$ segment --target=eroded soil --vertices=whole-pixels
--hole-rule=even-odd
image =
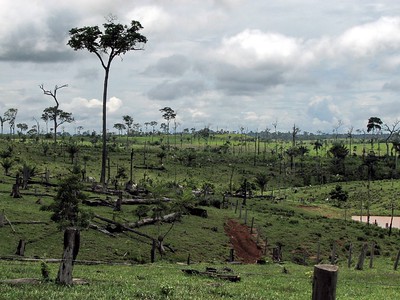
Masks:
[[[234,250],[235,260],[240,261],[244,263],[256,263],[263,255],[261,246],[258,246],[255,240],[255,234],[251,235],[249,227],[235,220],[231,219],[226,222],[224,227],[225,233],[229,236],[231,244]]]

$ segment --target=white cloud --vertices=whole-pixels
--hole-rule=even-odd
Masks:
[[[163,32],[167,30],[172,22],[172,18],[162,7],[154,5],[148,6],[140,6],[130,11],[126,14],[126,20],[140,20],[140,22],[144,28],[145,33]]]
[[[80,111],[85,108],[90,109],[98,110],[100,113],[100,111],[102,107],[102,101],[97,99],[87,99],[79,97],[74,99],[70,102],[71,103],[61,105],[66,108],[66,110],[74,111],[78,110]],[[111,97],[107,102],[107,111],[111,113],[118,111],[121,108],[123,104],[122,100],[116,97]]]
[[[340,52],[349,53],[355,56],[361,56],[361,57],[374,55],[378,52],[396,50],[400,49],[400,17],[383,17],[376,21],[353,27],[346,31],[334,41],[333,41]]]
[[[233,36],[223,39],[220,47],[216,52],[220,59],[225,62],[241,68],[254,68],[264,64],[271,65],[280,65],[287,66],[292,64],[295,60],[300,61],[307,58],[303,56],[302,47],[302,41],[299,39],[288,37],[278,33],[269,32],[265,33],[259,30],[253,30],[247,29]]]

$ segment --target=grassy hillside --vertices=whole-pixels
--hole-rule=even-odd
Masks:
[[[226,137],[207,142],[201,140],[184,142],[169,150],[165,142],[148,137],[131,139],[128,147],[124,138],[110,142],[110,161],[108,171],[110,194],[95,193],[92,189],[93,183],[84,181],[84,192],[89,199],[107,202],[114,205],[118,195],[110,190],[124,191],[124,184],[130,177],[130,157],[132,149],[134,154],[132,177],[139,190],[149,192],[140,194],[140,198],[154,200],[169,197],[170,202],[160,202],[147,206],[123,205],[120,212],[109,206],[80,206],[85,210],[122,224],[133,224],[146,216],[181,212],[181,217],[173,223],[164,222],[134,229],[153,238],[165,235],[166,254],[162,257],[157,253],[156,264],[137,267],[118,267],[118,271],[111,267],[77,267],[75,277],[85,277],[93,282],[93,288],[77,287],[66,298],[74,299],[83,293],[96,297],[108,291],[124,298],[159,299],[168,296],[173,299],[189,299],[192,291],[194,299],[230,298],[265,299],[279,298],[283,295],[290,299],[308,299],[310,295],[310,275],[319,250],[322,262],[329,263],[332,247],[336,249],[336,260],[342,269],[347,269],[347,258],[351,244],[353,248],[353,260],[350,268],[353,272],[362,245],[375,243],[375,264],[374,269],[357,273],[358,280],[368,280],[382,286],[382,290],[400,277],[396,272],[389,272],[399,249],[400,230],[394,229],[389,237],[389,230],[349,220],[352,214],[390,215],[393,209],[395,215],[400,204],[397,199],[399,183],[392,165],[382,157],[373,163],[374,178],[366,168],[361,156],[347,157],[345,163],[345,174],[336,174],[334,158],[311,151],[303,157],[296,157],[294,165],[290,167],[290,157],[281,158],[272,152],[275,143],[266,144],[258,153],[252,144],[232,139],[232,144],[226,149]],[[83,177],[98,179],[100,164],[100,145],[83,139],[60,142],[56,147],[46,141],[26,141],[8,140],[0,145],[1,162],[11,161],[11,166],[7,173],[0,173],[0,210],[12,224],[0,227],[0,257],[13,257],[19,240],[26,240],[25,258],[60,258],[62,253],[62,233],[50,218],[51,212],[43,210],[43,206],[51,204],[58,189],[58,183],[75,167],[80,167]],[[228,259],[231,246],[223,226],[229,218],[253,227],[254,237],[260,248],[266,251],[264,256],[267,266],[235,266],[235,271],[247,275],[239,285],[183,276],[177,266],[168,263],[186,262],[189,255],[192,263],[222,264]],[[134,233],[115,231],[112,237],[92,228],[81,232],[81,245],[78,260],[118,262],[139,264],[150,262],[151,241]],[[370,291],[366,298],[365,287],[353,287],[352,272],[344,271],[338,295],[345,299],[377,299],[378,292]],[[24,264],[3,261],[0,266],[4,278],[38,276],[38,263]],[[26,189],[21,188],[22,199],[9,196],[17,173],[22,174],[23,165],[35,170]],[[288,266],[289,274],[282,274],[282,266],[272,264],[271,251],[278,245],[282,246],[284,264]],[[14,299],[33,294],[31,287],[17,289],[0,284],[0,290],[5,295],[15,295]],[[37,299],[44,295],[65,296],[66,291],[59,287],[48,288],[44,285],[37,289]],[[349,194],[346,202],[333,201],[329,194],[338,184]],[[240,209],[243,199],[234,195],[245,183],[253,196],[246,198],[246,205]],[[194,206],[207,210],[208,218],[189,215],[187,206]],[[264,193],[256,183],[256,176],[261,173],[266,174],[268,181]],[[113,231],[114,227],[94,217],[91,224]],[[117,280],[116,286],[110,285],[108,277]],[[70,145],[76,146],[78,151],[71,155]],[[116,287],[124,286],[124,292],[116,291]],[[170,268],[173,276],[165,275]],[[133,197],[123,192],[123,198]],[[147,278],[158,278],[154,283]],[[132,269],[142,270],[131,274]],[[205,289],[204,295],[196,292]],[[378,270],[385,270],[381,277]]]

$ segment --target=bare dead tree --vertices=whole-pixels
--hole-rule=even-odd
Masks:
[[[74,121],[70,113],[65,112],[59,109],[59,102],[57,98],[57,91],[63,88],[68,87],[68,84],[60,85],[62,86],[55,85],[54,90],[47,90],[45,89],[43,84],[39,85],[39,87],[43,92],[46,95],[51,96],[54,100],[56,104],[56,105],[52,107],[46,108],[42,117],[42,119],[49,119],[53,121],[54,123],[54,142],[56,145],[57,131],[57,127],[60,125],[58,120],[62,118],[62,123],[66,122],[70,122]]]
[[[389,126],[388,124],[384,124],[383,126],[385,131],[389,132],[388,133],[387,137],[385,138],[386,150],[386,155],[389,156],[389,142],[394,135],[399,132],[400,132],[399,123],[400,125],[400,120],[396,120]]]

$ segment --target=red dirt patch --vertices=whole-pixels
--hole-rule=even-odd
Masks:
[[[250,233],[250,229],[245,225],[241,224],[235,220],[230,219],[226,223],[224,227],[225,233],[229,236],[231,244],[234,250],[236,259],[245,263],[255,263],[263,256],[261,248],[256,244],[253,237]]]

